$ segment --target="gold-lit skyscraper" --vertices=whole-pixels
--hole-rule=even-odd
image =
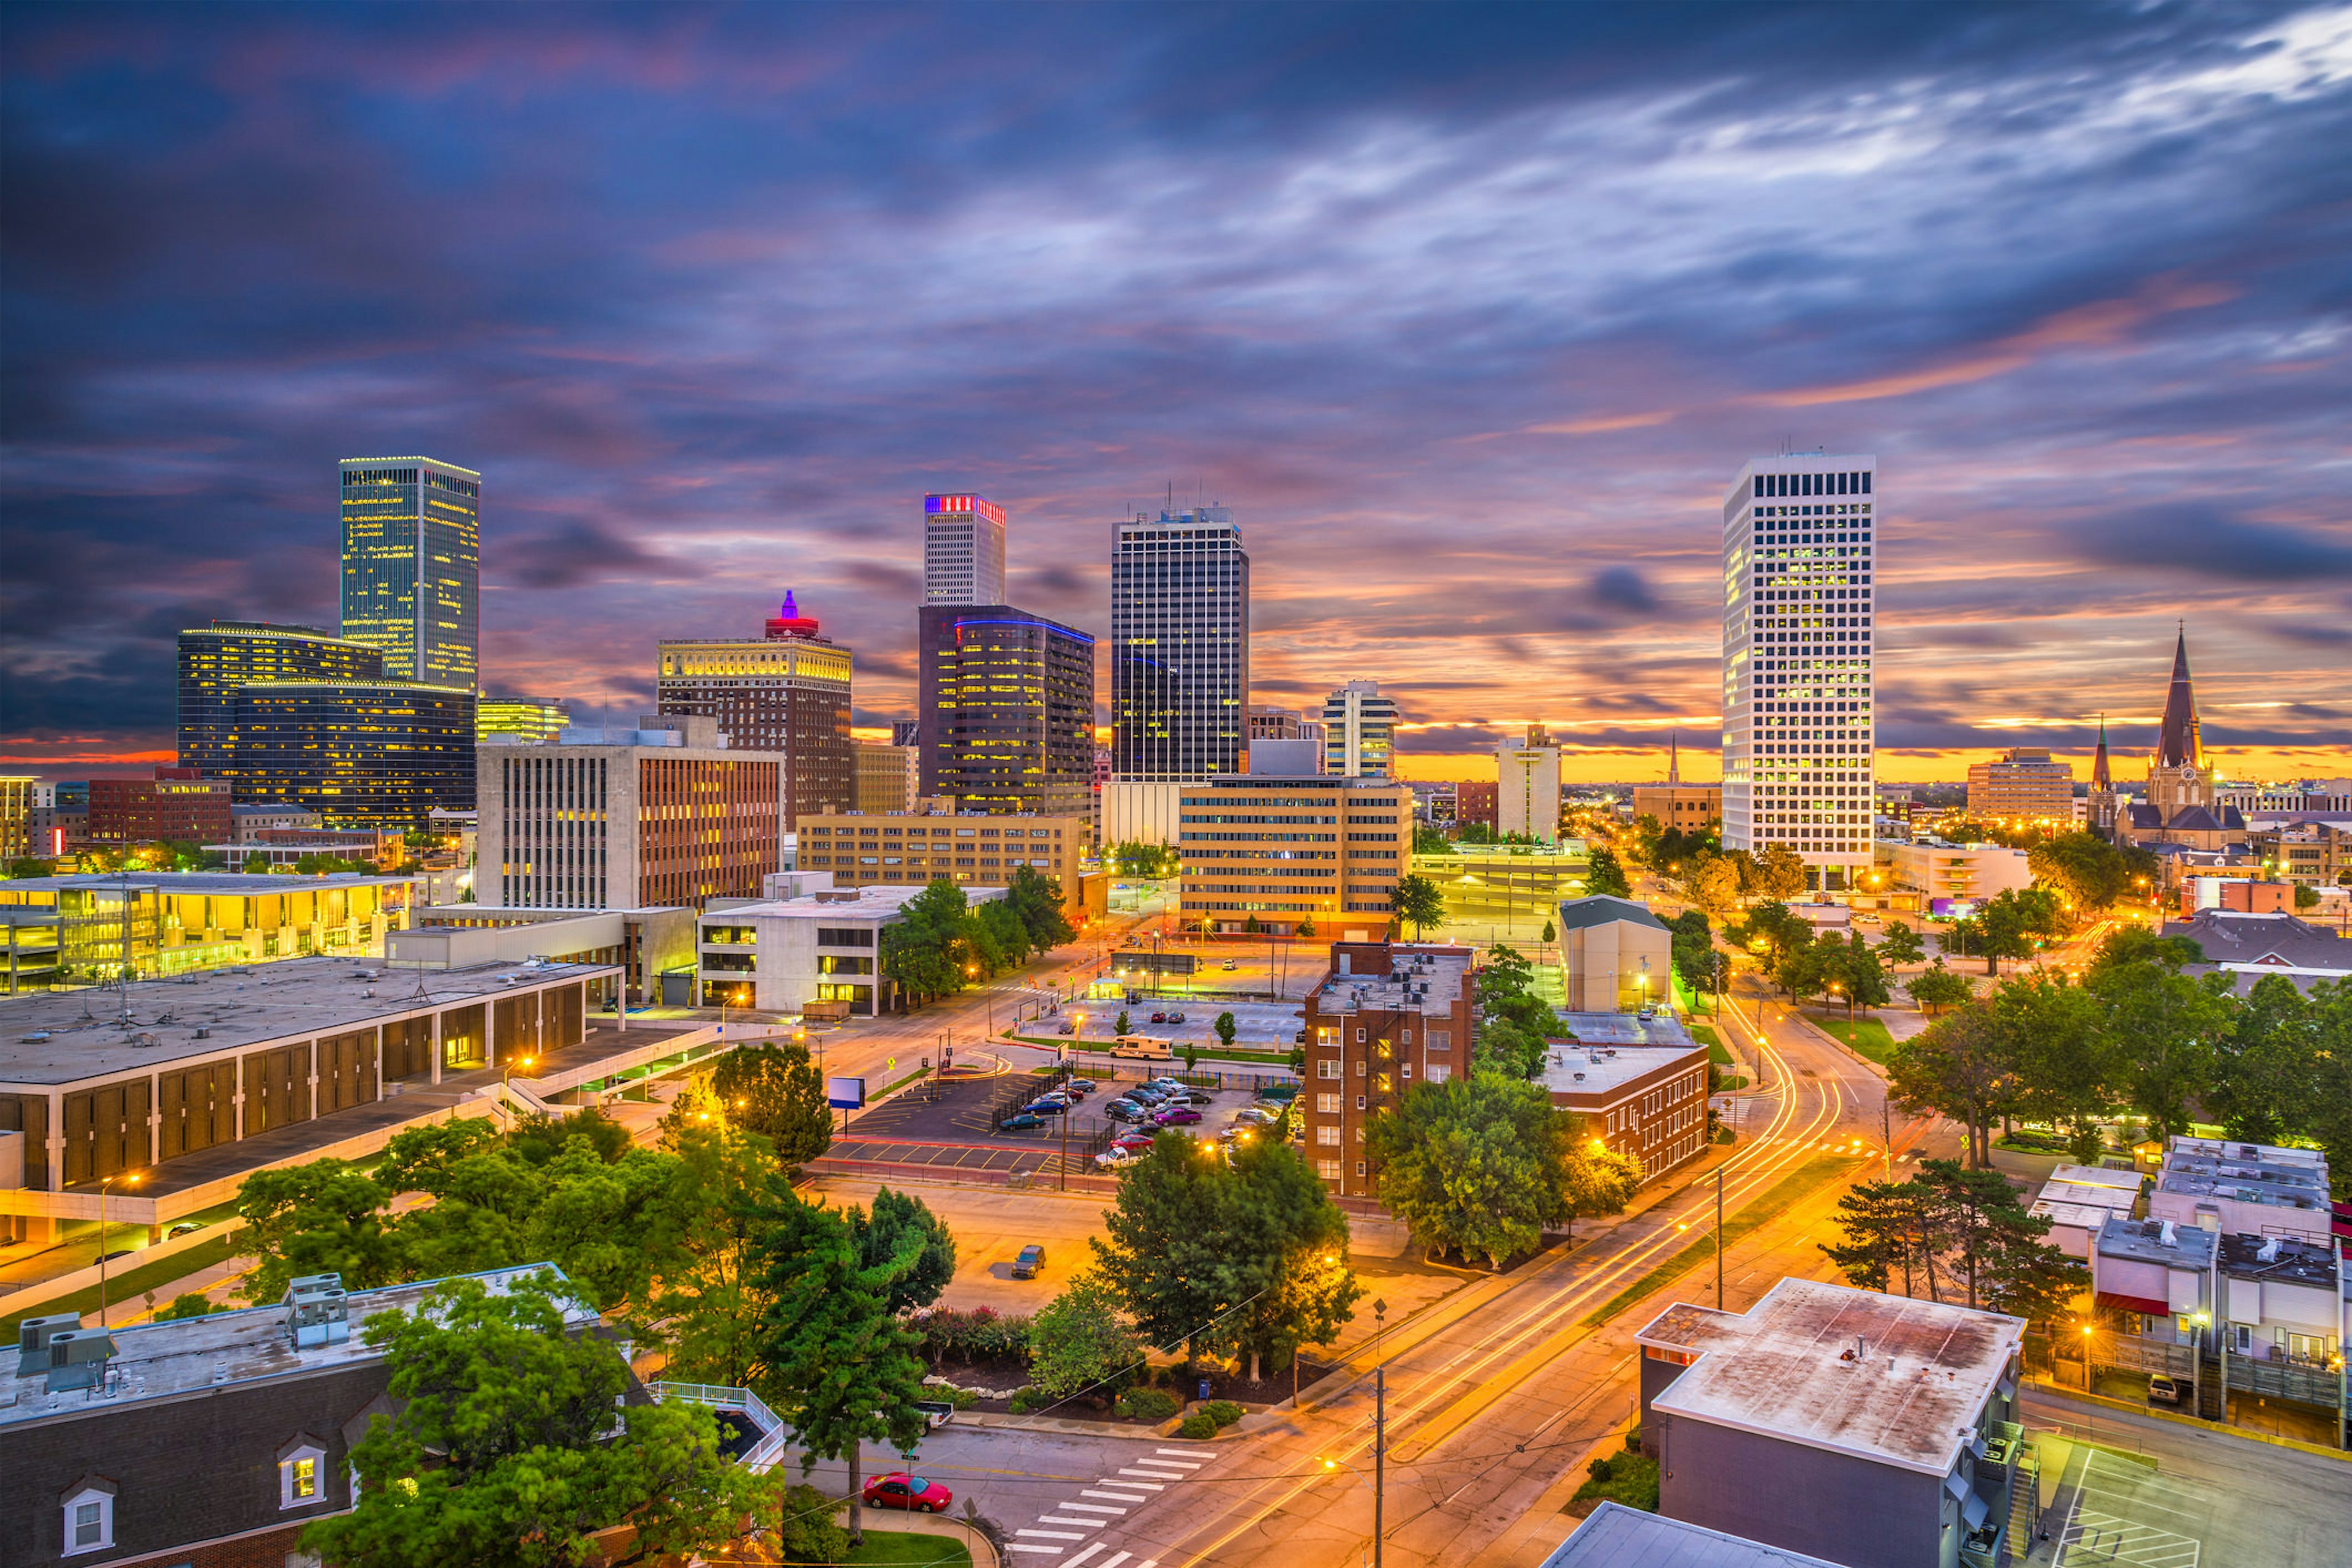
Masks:
[[[425,457],[411,457],[342,459],[340,479],[341,536],[341,628],[343,638],[383,648],[387,679],[479,689],[479,474]]]

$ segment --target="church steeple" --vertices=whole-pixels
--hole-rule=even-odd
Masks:
[[[1678,767],[1678,731],[1670,731],[1670,760],[1668,778],[1666,782],[1670,785],[1676,785],[1680,784]]]
[[[2094,791],[2112,789],[2109,754],[2105,717],[2103,712],[2100,717],[2099,736],[2091,774],[2090,788]]]
[[[2179,631],[2168,691],[2160,728],[2157,762],[2158,767],[2202,766],[2200,735],[2186,652],[2184,626]]]

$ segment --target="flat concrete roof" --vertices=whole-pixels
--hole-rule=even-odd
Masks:
[[[2324,1156],[2316,1152],[2177,1138],[2169,1144],[2157,1186],[2160,1193],[2193,1197],[2210,1196],[2304,1212],[2326,1213],[2330,1205],[2328,1172]]]
[[[47,1392],[46,1370],[19,1377],[14,1351],[0,1358],[0,1427],[51,1415],[68,1415],[113,1409],[145,1400],[300,1373],[312,1373],[379,1359],[382,1352],[363,1342],[365,1319],[388,1310],[413,1310],[442,1279],[352,1292],[346,1299],[350,1337],[343,1342],[297,1349],[288,1325],[289,1307],[273,1305],[111,1330],[118,1352],[111,1363],[119,1381],[116,1393],[96,1401],[87,1388]],[[520,1277],[545,1269],[563,1279],[553,1264],[541,1264],[474,1274],[500,1295]],[[575,1302],[565,1320],[576,1328],[598,1321],[594,1310]]]
[[[341,874],[327,876],[251,874],[219,872],[133,872],[128,879],[131,887],[177,894],[261,896],[344,888],[407,884],[419,879],[412,875]],[[119,890],[126,880],[121,875],[96,873],[8,879],[5,889],[51,891],[68,889]],[[264,848],[257,845],[237,847]]]
[[[2101,1256],[2206,1272],[2214,1259],[2216,1235],[2197,1226],[2157,1220],[2134,1220],[2126,1215],[2109,1214],[2099,1225],[2095,1247]]]
[[[132,983],[129,992],[130,1027],[119,1023],[121,998],[111,989],[32,993],[0,998],[0,1083],[43,1087],[71,1083],[276,1041],[334,1034],[430,1008],[536,990],[620,971],[610,965],[488,963],[454,970],[385,972],[380,963],[318,956],[205,972],[185,976]]]
[[[1824,1560],[1643,1510],[1605,1500],[1542,1564],[1540,1568],[1838,1568]]]
[[[1744,1314],[1684,1304],[1669,1309],[1636,1334],[1642,1344],[1694,1352],[1697,1359],[1651,1403],[1656,1410],[1940,1477],[1948,1474],[1986,1403],[2009,1373],[2026,1325],[2018,1318],[1811,1280],[1785,1278]]]
[[[1592,1048],[1549,1041],[1542,1082],[1549,1092],[1577,1094],[1605,1094],[1704,1049],[1690,1041],[1678,1046],[1630,1046]]]
[[[1392,948],[1391,973],[1328,973],[1318,991],[1318,1012],[1333,1015],[1360,1011],[1447,1011],[1462,997],[1464,981],[1473,963],[1472,951],[1466,946],[1441,952]]]
[[[897,915],[907,903],[929,889],[929,884],[875,884],[784,900],[735,903],[705,910],[702,920],[731,922],[748,919],[806,918],[886,918]],[[1004,887],[961,886],[968,904],[1003,900],[1009,890]]]

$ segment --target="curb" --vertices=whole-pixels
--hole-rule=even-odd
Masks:
[[[2189,1427],[2206,1433],[2291,1449],[2352,1465],[2352,1452],[2205,1420],[2198,1417],[2060,1386],[2041,1378],[2028,1377],[2024,1384],[2052,1397],[2104,1407]]]
[[[958,1520],[950,1523],[941,1516],[921,1516],[895,1510],[863,1510],[859,1525],[866,1533],[889,1532],[924,1535],[961,1543],[969,1550],[974,1568],[999,1568],[1000,1559],[992,1543],[981,1532]],[[855,1502],[844,1502],[845,1513],[860,1513]],[[847,1520],[840,1521],[846,1529]]]

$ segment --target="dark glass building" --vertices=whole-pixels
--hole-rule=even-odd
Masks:
[[[961,809],[996,814],[1080,815],[1092,811],[1095,643],[1089,635],[1010,606],[997,605],[927,605],[919,612],[920,763],[922,794],[955,796]]]
[[[213,776],[229,776],[235,747],[235,694],[239,688],[257,681],[375,681],[384,678],[384,654],[381,647],[339,638],[311,627],[258,622],[216,620],[205,626],[184,630],[178,637],[177,746],[179,765]],[[240,803],[264,797],[239,794],[236,797]]]
[[[381,827],[424,826],[432,809],[472,810],[476,801],[476,694],[471,689],[394,681],[254,682],[237,689],[235,700],[235,752],[228,769],[239,799],[286,801],[319,812],[327,825]]]
[[[380,647],[384,655],[383,675],[394,679],[478,689],[479,473],[422,457],[344,459],[340,473],[341,537],[341,627],[344,639]]]
[[[1124,520],[1117,526],[1112,563],[1112,774],[1139,781],[1194,780],[1238,773],[1247,740],[1249,562],[1229,507],[1208,506]]]

